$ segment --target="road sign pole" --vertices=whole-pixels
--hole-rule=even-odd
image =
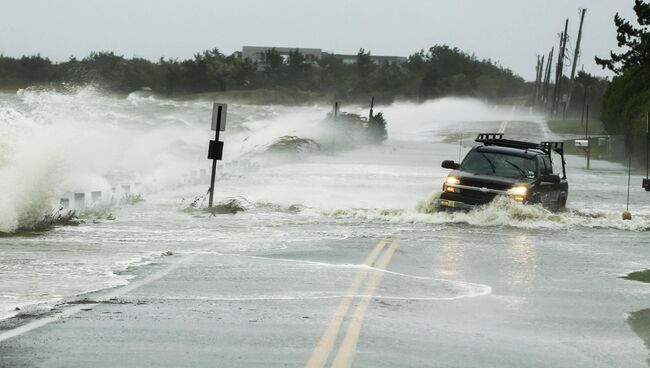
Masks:
[[[213,158],[212,162],[211,179],[210,183],[209,200],[209,208],[212,208],[214,195],[214,187],[216,172],[217,163],[217,159]],[[215,132],[215,142],[219,142],[219,130],[218,128]]]
[[[223,149],[223,142],[219,142],[219,132],[225,130],[227,108],[226,104],[213,103],[212,122],[211,127],[215,132],[215,141],[210,141],[208,153],[208,158],[212,160],[212,165],[209,194],[209,200],[208,204],[209,208],[212,208],[213,204],[217,161],[222,159]]]
[[[650,112],[646,112],[645,119],[645,135],[646,133],[645,142],[645,178],[641,182],[641,186],[646,192],[650,192],[650,178],[648,178],[648,172],[650,169]]]
[[[333,121],[332,140],[332,155],[336,154],[335,153],[336,130],[336,122],[338,118],[339,107],[339,103],[335,101],[333,116]]]

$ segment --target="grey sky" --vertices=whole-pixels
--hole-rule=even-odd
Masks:
[[[70,56],[83,57],[93,50],[110,50],[119,54],[156,59],[161,56],[187,59],[199,51],[216,47],[227,54],[240,49],[242,45],[264,45],[299,47],[315,47],[340,53],[356,53],[360,47],[379,55],[407,55],[435,44],[448,44],[476,54],[479,58],[491,58],[528,79],[534,78],[535,55],[548,52],[552,46],[557,46],[565,18],[570,17],[569,32],[573,46],[579,22],[578,8],[586,6],[589,10],[585,20],[582,63],[586,71],[602,75],[609,75],[594,64],[593,55],[606,56],[616,45],[613,18],[616,11],[633,20],[633,0],[428,0],[375,1],[239,0],[224,1],[220,0],[119,0],[105,1],[83,0],[0,0],[0,53],[10,56],[39,53],[56,61],[65,60]]]

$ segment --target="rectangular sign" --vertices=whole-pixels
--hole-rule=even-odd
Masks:
[[[575,147],[583,147],[585,148],[589,146],[589,141],[586,139],[576,139],[575,142]]]
[[[225,131],[226,124],[227,108],[227,104],[215,103],[213,105],[211,129],[215,131],[217,130],[221,131]]]
[[[220,141],[215,142],[214,140],[211,140],[209,144],[208,159],[215,160],[221,160],[222,158],[223,152],[224,142]]]

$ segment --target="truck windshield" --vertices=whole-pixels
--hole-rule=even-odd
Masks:
[[[534,178],[537,172],[536,161],[532,158],[528,158],[500,153],[488,152],[481,152],[477,150],[471,150],[462,162],[461,170],[475,174],[490,175],[508,177]]]

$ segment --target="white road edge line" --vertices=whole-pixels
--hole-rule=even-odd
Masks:
[[[93,304],[80,304],[65,308],[64,306],[62,312],[40,318],[10,330],[0,333],[0,342],[16,337],[33,330],[37,329],[53,322],[55,322],[71,316],[83,310],[95,308],[99,303]],[[119,287],[106,294],[102,295],[100,299],[105,300],[118,297],[145,285],[158,280],[172,272],[183,264],[192,260],[196,255],[190,255],[166,268],[144,278],[130,283],[122,287]]]

